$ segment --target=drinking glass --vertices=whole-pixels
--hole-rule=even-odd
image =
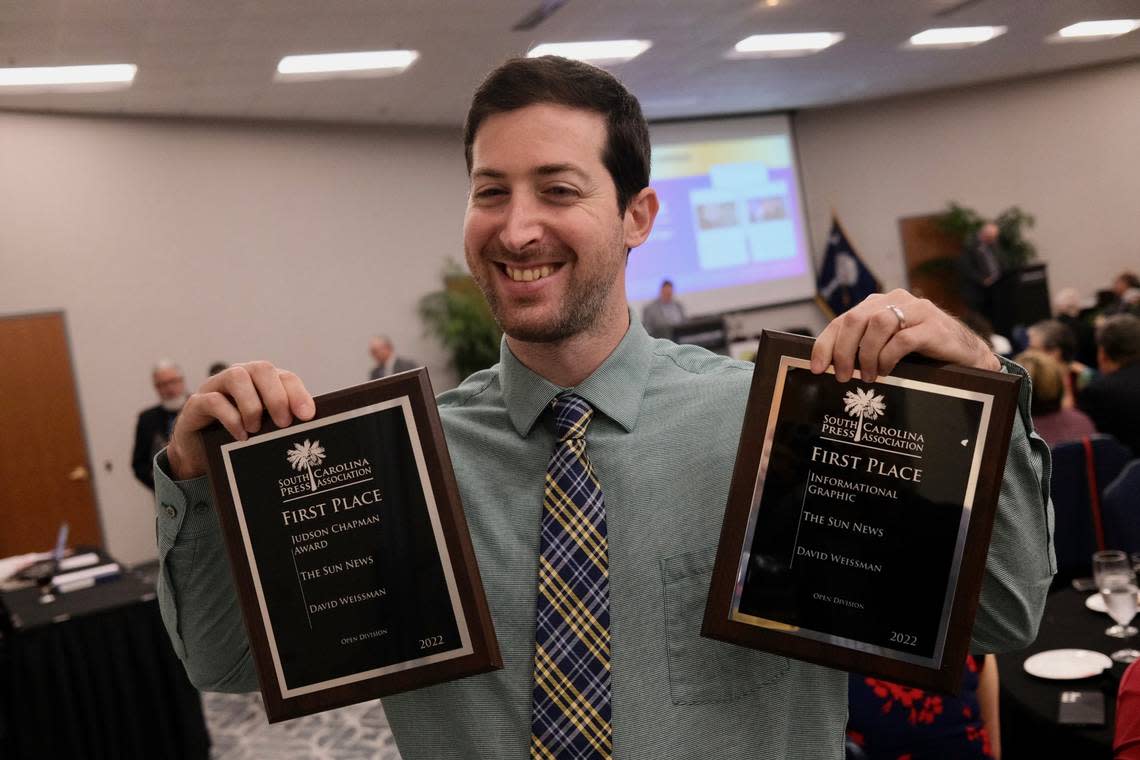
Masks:
[[[1093,559],[1094,576],[1108,612],[1116,623],[1105,631],[1106,635],[1117,638],[1128,638],[1138,633],[1137,628],[1130,624],[1137,611],[1137,582],[1130,558],[1124,552],[1098,552]],[[1140,652],[1133,648],[1126,648],[1112,653],[1111,658],[1118,662],[1132,662],[1140,657]]]

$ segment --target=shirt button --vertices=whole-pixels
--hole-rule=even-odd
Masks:
[[[169,504],[165,504],[164,507],[165,512],[168,518],[173,519],[177,516],[177,510],[174,506]]]
[[[197,514],[202,514],[206,512],[208,508],[205,502],[199,502],[195,505],[194,509]]]

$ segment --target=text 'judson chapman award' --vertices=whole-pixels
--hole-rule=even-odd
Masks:
[[[278,430],[267,423],[267,431],[238,443],[220,429],[205,434],[211,478],[269,718],[279,720],[497,668],[498,651],[426,371],[418,370],[317,398],[317,418]]]

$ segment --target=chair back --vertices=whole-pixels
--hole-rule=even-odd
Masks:
[[[1087,481],[1086,452],[1084,443],[1077,441],[1058,444],[1052,451],[1051,492],[1055,517],[1054,544],[1058,567],[1058,580],[1065,580],[1089,573],[1091,556],[1098,548],[1097,535],[1090,503]]]
[[[1112,548],[1140,551],[1140,545],[1135,549],[1128,549],[1135,535],[1140,542],[1140,524],[1134,527],[1122,520],[1116,511],[1111,520],[1104,516],[1103,499],[1106,487],[1117,478],[1131,457],[1131,452],[1110,435],[1096,434],[1077,441],[1059,444],[1053,448],[1053,462],[1051,486],[1055,518],[1054,544],[1058,563],[1058,581],[1090,573],[1090,555],[1099,549]]]
[[[1102,513],[1106,531],[1112,535],[1114,547],[1130,552],[1140,552],[1140,459],[1136,459],[1127,464],[1116,478],[1105,488],[1102,500]]]

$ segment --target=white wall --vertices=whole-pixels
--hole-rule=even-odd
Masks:
[[[1048,267],[1052,292],[1069,285],[1088,293],[1107,286],[1118,270],[1140,268],[1137,226],[1140,222],[1140,62],[1135,62],[1030,80],[800,113],[794,118],[811,226],[817,249],[824,243],[833,207],[859,251],[886,287],[905,286],[906,278],[897,221],[901,217],[942,211],[952,199],[991,216],[1015,204],[1037,217],[1037,225],[1028,233]]]
[[[427,363],[438,389],[455,384],[442,349],[424,334],[414,306],[423,293],[437,288],[444,259],[462,260],[461,226],[467,188],[459,133],[428,130],[398,131],[54,117],[0,113],[0,313],[63,309],[66,313],[99,504],[109,551],[130,563],[155,556],[151,495],[133,478],[129,461],[137,411],[156,402],[148,371],[154,359],[167,356],[181,363],[192,388],[202,381],[210,362],[265,358],[297,371],[315,394],[365,380],[371,363],[365,346],[370,333],[389,332],[400,353]]]
[[[370,364],[364,345],[370,332],[389,331],[401,352],[428,364],[439,390],[453,382],[440,347],[424,337],[414,306],[421,294],[435,288],[445,258],[461,259],[461,221],[466,187],[459,134],[451,131],[362,129],[56,117],[0,113],[0,313],[61,308],[66,310],[97,490],[110,551],[129,562],[155,555],[149,493],[136,483],[128,467],[135,414],[154,399],[148,372],[153,359],[166,356],[179,360],[195,386],[211,361],[267,358],[298,371],[317,393],[363,380]],[[951,198],[990,214],[1016,203],[1039,217],[1032,236],[1050,267],[1053,289],[1070,284],[1091,292],[1121,268],[1140,266],[1135,230],[1140,196],[1140,62],[1028,81],[802,113],[794,119],[817,257],[834,207],[860,251],[888,288],[906,284],[896,219],[941,210]],[[746,315],[735,323],[742,333],[801,324],[818,329],[824,322],[815,305],[803,304]]]

